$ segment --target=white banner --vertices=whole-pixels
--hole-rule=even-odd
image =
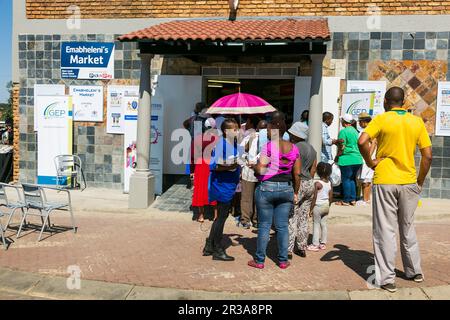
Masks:
[[[152,97],[152,105],[151,128],[151,151],[150,162],[149,166],[152,173],[155,177],[155,195],[162,195],[163,162],[164,146],[164,105],[162,99],[159,95],[155,95],[157,96]]]
[[[126,96],[122,98],[122,101],[124,113],[124,179],[124,192],[128,194],[129,190],[130,178],[136,168],[137,162],[136,142],[137,136],[137,122],[139,103],[139,95],[135,96]]]
[[[439,82],[438,85],[437,108],[436,109],[436,128],[435,135],[440,136],[450,136],[450,82]]]
[[[341,116],[348,114],[352,115],[355,121],[360,113],[365,112],[369,114],[369,115],[373,115],[374,111],[374,107],[375,93],[373,92],[354,92],[350,93],[348,92],[343,94],[342,101],[342,105]]]
[[[65,94],[65,85],[42,84],[35,84],[34,87],[34,130],[38,132],[38,112],[39,114],[38,106],[36,102],[37,97],[40,96],[64,96]]]
[[[373,111],[373,116],[380,114],[385,112],[384,107],[384,98],[386,91],[386,81],[347,81],[347,92],[375,92],[374,104]]]
[[[116,134],[124,134],[125,130],[125,121],[124,116],[123,101],[124,97],[128,97],[139,96],[139,86],[108,86],[107,95],[107,133]]]
[[[73,101],[73,113],[74,115],[73,120],[75,121],[92,122],[103,122],[103,105],[104,99],[102,86],[70,86],[69,91],[72,97]]]
[[[38,176],[37,183],[47,185],[55,185],[57,181],[56,174],[56,170],[54,158],[59,155],[68,155],[72,154],[73,121],[72,120],[72,100],[70,96],[38,96],[35,101],[38,111],[38,122],[39,126],[38,137]],[[64,184],[66,181],[60,181],[60,184]]]

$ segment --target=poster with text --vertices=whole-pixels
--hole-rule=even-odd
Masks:
[[[137,135],[137,123],[139,104],[139,95],[134,96],[124,96],[122,100],[124,115],[124,192],[127,193],[129,192],[130,179],[135,170],[137,163],[137,153],[136,149]]]
[[[436,136],[450,136],[450,82],[438,82],[438,92],[436,114]]]
[[[114,67],[115,45],[114,43],[94,42],[61,42],[61,79],[87,79],[92,80],[96,79],[107,80],[114,79]]]
[[[348,80],[347,83],[347,92],[375,92],[373,112],[373,116],[379,114],[384,113],[384,96],[386,92],[386,86],[387,86],[385,81],[353,81]]]
[[[107,93],[107,133],[116,134],[124,134],[125,130],[124,126],[125,124],[124,114],[123,103],[124,98],[130,97],[134,97],[139,96],[139,86],[126,86],[114,85],[112,86],[108,86]]]
[[[38,96],[64,96],[65,94],[65,85],[42,84],[35,84],[34,87],[34,130],[38,132],[38,123],[39,119],[38,114],[38,106],[36,102]]]
[[[38,155],[37,164],[38,165],[37,172],[38,176],[37,183],[45,185],[53,185],[57,184],[57,178],[54,158],[59,155],[71,155],[73,142],[73,129],[72,100],[70,96],[38,96],[35,101],[38,111],[38,119],[39,123],[37,151]],[[65,184],[69,181],[59,181],[59,184]]]
[[[93,122],[103,122],[103,105],[104,99],[102,86],[70,86],[69,91],[72,97],[73,105],[74,121]]]
[[[150,170],[155,177],[155,195],[161,195],[162,193],[163,161],[164,147],[164,138],[163,134],[164,130],[164,106],[162,98],[158,95],[152,97],[151,129],[151,133],[150,142],[151,140],[150,162],[149,164]]]
[[[374,109],[375,92],[348,92],[343,94],[342,101],[342,105],[341,116],[348,114],[352,115],[355,120],[357,119],[359,114],[364,112],[373,115]]]

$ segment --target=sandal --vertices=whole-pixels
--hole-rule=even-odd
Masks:
[[[335,205],[340,206],[350,206],[350,204],[342,201],[339,201],[335,203]]]

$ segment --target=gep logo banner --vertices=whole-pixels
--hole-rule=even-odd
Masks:
[[[82,42],[63,42],[61,46],[61,77],[67,79],[114,79],[114,51],[115,53],[114,43]]]
[[[44,110],[44,117],[45,119],[58,118],[62,118],[66,116],[66,110],[65,106],[61,106],[59,102],[55,102],[47,106]]]
[[[348,92],[343,94],[342,101],[342,109],[341,116],[346,115],[344,114],[349,114],[356,118],[360,113],[365,112],[369,114],[369,115],[373,115],[374,111],[375,92]]]

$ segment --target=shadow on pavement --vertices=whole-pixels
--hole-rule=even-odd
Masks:
[[[337,244],[333,246],[338,250],[333,250],[326,253],[320,260],[327,262],[341,260],[344,264],[346,266],[352,270],[362,278],[367,281],[370,276],[374,274],[373,266],[374,264],[374,255],[368,251],[360,250],[354,250],[345,245]]]

